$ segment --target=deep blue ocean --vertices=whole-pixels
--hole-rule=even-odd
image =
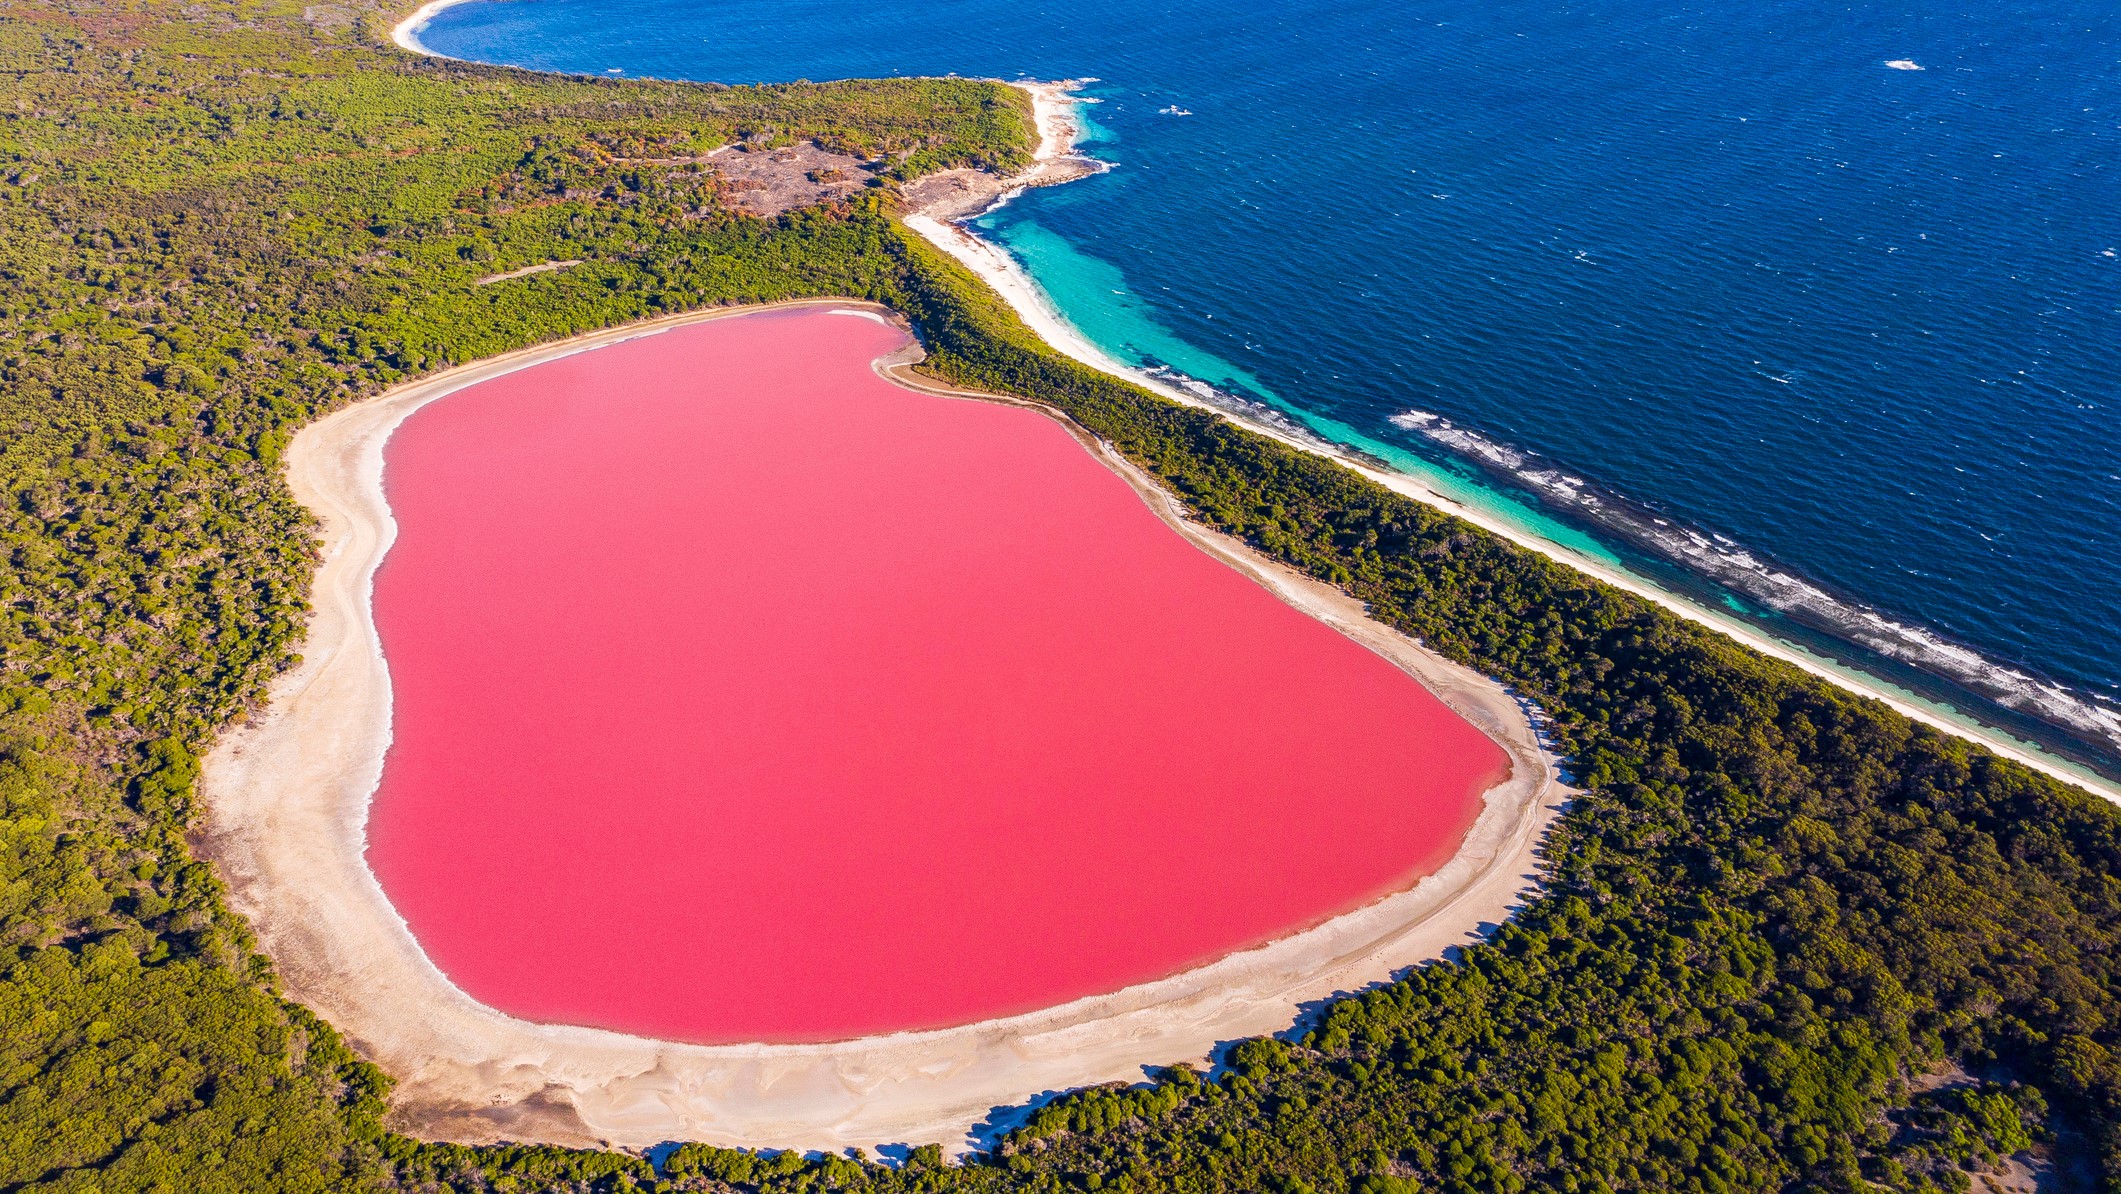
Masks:
[[[2121,170],[2121,9],[2103,0],[1973,4],[1556,0],[1075,0],[1067,5],[1001,0],[475,0],[442,12],[419,38],[443,55],[566,71],[744,82],[909,74],[1086,77],[1103,176],[1025,196],[976,222],[1020,257],[1074,323],[1115,356],[1184,373],[1414,471],[1438,472],[1555,537],[1584,537],[1659,582],[2121,775]]]

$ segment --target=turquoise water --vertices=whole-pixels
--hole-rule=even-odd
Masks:
[[[1221,401],[1248,400],[1257,407],[1239,407],[1239,412],[1309,433],[1333,445],[1351,447],[1421,481],[1440,494],[1478,508],[1520,530],[1608,564],[1624,567],[1625,561],[1597,538],[1485,484],[1470,472],[1434,462],[1355,427],[1286,400],[1249,372],[1181,339],[1157,321],[1151,304],[1129,291],[1124,273],[1112,264],[1084,254],[1034,218],[1023,218],[1005,206],[969,222],[984,236],[1004,246],[1025,267],[1078,331],[1121,363],[1153,371],[1170,370],[1213,387]],[[1106,134],[1087,139],[1089,146],[1111,137]]]
[[[1669,588],[2121,774],[2121,434],[2121,70],[2121,20],[2106,4],[2061,0],[1949,10],[1913,3],[1648,4],[1647,0],[1477,0],[1357,5],[1311,0],[1045,6],[1013,0],[726,0],[709,8],[652,0],[476,0],[442,12],[421,38],[439,53],[543,68],[734,81],[938,73],[1097,78],[1093,152],[1116,168],[1086,181],[1032,193],[981,219],[1091,339],[1122,360],[1170,370],[1407,470],[1539,533],[1629,566]]]

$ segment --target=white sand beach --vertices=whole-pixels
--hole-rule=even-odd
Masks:
[[[429,0],[404,17],[392,27],[392,40],[398,47],[412,53],[432,57],[446,57],[434,53],[421,43],[418,35],[439,12],[465,0]]]

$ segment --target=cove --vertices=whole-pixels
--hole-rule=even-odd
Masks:
[[[915,392],[881,378],[870,362],[906,346],[905,334],[876,320],[811,309],[705,322],[545,363],[453,393],[409,416],[386,445],[384,482],[398,534],[374,580],[373,609],[392,683],[392,741],[367,825],[369,866],[429,958],[471,997],[520,1018],[702,1043],[819,1041],[976,1022],[1120,989],[1198,965],[1403,889],[1450,857],[1507,765],[1501,750],[1390,662],[1306,615],[1179,535],[1056,421],[1033,410]]]

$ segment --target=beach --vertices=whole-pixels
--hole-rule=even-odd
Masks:
[[[464,0],[429,0],[394,24],[391,34],[393,43],[406,51],[424,56],[439,57],[419,42],[418,32],[439,12]]]
[[[230,902],[252,924],[291,997],[318,1011],[397,1080],[392,1124],[423,1137],[479,1142],[506,1139],[642,1147],[675,1138],[743,1146],[815,1149],[935,1141],[961,1152],[993,1112],[1056,1090],[1142,1078],[1145,1067],[1205,1061],[1217,1043],[1287,1029],[1302,1005],[1374,983],[1465,943],[1509,915],[1533,882],[1539,842],[1566,793],[1523,708],[1500,687],[1367,619],[1357,603],[1187,521],[1174,501],[1080,429],[1063,424],[1169,523],[1196,544],[1414,677],[1508,753],[1512,774],[1489,792],[1458,853],[1416,886],[1292,935],[1171,977],[1047,1009],[946,1029],[815,1044],[700,1046],[514,1019],[470,1000],[427,957],[365,864],[367,813],[391,739],[392,693],[370,606],[374,572],[397,533],[381,489],[383,445],[399,422],[425,404],[476,382],[609,344],[737,312],[726,308],[620,328],[455,369],[341,411],[302,430],[285,454],[290,487],[323,524],[324,556],[313,590],[314,616],[301,665],[276,683],[267,709],[218,743],[200,781],[209,816],[204,848],[230,883]],[[877,366],[903,385],[917,348]],[[917,380],[916,388],[962,398],[984,397]],[[862,304],[816,301],[796,305],[862,311]]]

